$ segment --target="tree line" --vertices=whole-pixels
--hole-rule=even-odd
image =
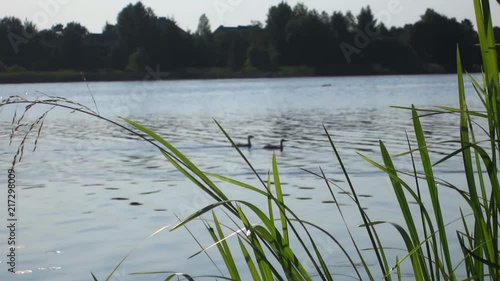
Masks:
[[[162,70],[173,70],[185,68],[198,68],[221,67],[236,70],[252,68],[269,72],[287,66],[305,66],[313,68],[316,74],[412,73],[452,72],[456,70],[455,47],[460,47],[465,69],[469,71],[478,71],[481,60],[478,44],[478,36],[471,21],[466,19],[460,22],[453,18],[449,18],[431,9],[427,9],[418,22],[400,27],[388,27],[376,19],[369,6],[363,7],[356,17],[350,12],[319,12],[299,3],[293,7],[283,2],[269,9],[265,24],[254,22],[249,26],[219,27],[213,32],[207,16],[201,15],[196,32],[181,30],[174,19],[157,16],[152,9],[139,2],[125,6],[118,14],[116,24],[105,23],[102,33],[93,34],[77,22],[53,25],[50,29],[38,30],[35,24],[11,16],[0,19],[0,71],[54,71],[67,69],[91,71],[115,70],[143,71],[148,66],[160,65]],[[495,27],[495,33],[500,34],[500,29]]]

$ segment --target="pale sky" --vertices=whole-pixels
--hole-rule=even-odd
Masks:
[[[100,32],[107,21],[114,24],[118,13],[128,4],[137,1],[122,0],[1,0],[0,17],[12,16],[33,21],[41,29],[49,28],[56,23],[66,24],[71,21],[79,22],[92,32]],[[165,16],[174,17],[180,27],[187,30],[195,31],[200,15],[204,13],[208,16],[213,30],[220,25],[232,26],[249,24],[253,19],[265,23],[267,12],[270,7],[278,4],[282,0],[142,0],[143,5],[152,8],[157,16]],[[369,4],[374,14],[388,26],[399,26],[417,21],[427,8],[431,8],[449,17],[454,17],[460,21],[465,18],[469,18],[475,25],[473,0],[369,0],[313,0],[293,1],[287,1],[292,7],[298,2],[303,2],[308,8],[327,12],[340,11],[345,12],[349,10],[356,16],[361,8]],[[492,8],[494,24],[500,26],[500,6],[497,2],[492,0],[490,4]]]

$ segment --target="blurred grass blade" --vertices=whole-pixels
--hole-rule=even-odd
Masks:
[[[172,274],[165,279],[165,281],[169,281],[173,279],[174,277],[178,277],[181,276],[185,278],[190,281],[195,281],[195,279],[188,274],[184,273],[175,273],[173,274]]]
[[[164,230],[169,227],[169,225],[165,225],[167,226],[162,227],[150,235],[139,244],[134,247],[119,263],[113,270],[105,280],[108,281],[110,281],[114,274],[118,269],[133,252],[144,242],[150,238],[156,235]]]
[[[352,193],[356,204],[365,225],[369,225],[368,219],[364,212],[362,207],[357,196],[357,194],[346,169],[334,143],[331,136],[328,131],[325,125],[323,123],[323,128],[327,136],[336,158],[340,165],[343,173],[346,179],[350,189]],[[390,280],[391,276],[386,274],[389,269],[387,265],[387,260],[383,256],[383,248],[377,246],[377,240],[379,240],[375,238],[375,235],[370,227],[366,227],[367,234],[374,249],[378,262],[380,268],[383,275],[386,279]]]

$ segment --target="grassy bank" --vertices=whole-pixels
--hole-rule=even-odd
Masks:
[[[335,76],[379,75],[404,74],[442,74],[447,72],[438,67],[428,67],[417,72],[406,72],[402,73],[385,68],[379,65],[352,65],[342,65],[342,67],[323,67],[313,68],[305,66],[289,66],[281,67],[276,70],[261,70],[254,68],[245,68],[240,70],[236,70],[229,68],[186,68],[169,71],[160,70],[161,72],[168,73],[168,76],[164,75],[159,77],[163,80],[186,79],[225,79],[248,78],[275,78],[298,77]],[[82,82],[84,78],[88,81],[130,81],[153,80],[158,77],[152,77],[150,72],[114,71],[82,72],[71,70],[62,70],[60,71],[45,72],[23,71],[0,72],[0,84],[25,83]]]
[[[83,73],[74,71],[32,72],[28,71],[18,72],[0,72],[0,84],[15,83],[79,82],[84,81],[84,77],[88,81],[135,81],[150,80],[197,79],[216,79],[239,78],[262,78],[285,77],[306,77],[315,75],[314,69],[306,67],[283,67],[276,71],[263,71],[255,69],[234,70],[229,68],[208,68],[204,69],[192,68],[186,68],[173,71],[165,71],[161,70],[162,74],[158,75],[154,71],[148,72],[114,71],[86,72]]]

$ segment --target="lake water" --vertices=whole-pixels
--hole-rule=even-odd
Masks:
[[[410,112],[389,107],[393,105],[428,107],[439,105],[457,106],[457,84],[455,75],[436,75],[432,76],[383,76],[361,77],[189,81],[74,83],[0,85],[0,96],[20,95],[31,98],[47,95],[64,97],[95,109],[90,92],[94,95],[100,114],[122,123],[118,116],[127,117],[148,126],[176,146],[204,171],[221,174],[262,187],[255,176],[228,142],[213,120],[217,119],[236,141],[244,142],[249,134],[255,136],[252,149],[242,151],[265,179],[271,166],[273,152],[261,149],[267,143],[277,144],[282,137],[288,139],[283,152],[276,151],[283,187],[288,204],[301,216],[325,227],[351,250],[351,243],[324,181],[306,173],[303,169],[319,172],[319,166],[344,189],[348,187],[322,127],[326,126],[336,143],[364,206],[373,220],[401,221],[388,178],[363,160],[357,152],[380,161],[378,141],[383,140],[392,154],[408,150],[405,129],[413,137]],[[178,223],[177,216],[183,218],[212,201],[187,180],[151,145],[101,120],[56,108],[48,114],[34,153],[34,134],[27,140],[22,162],[16,166],[17,192],[17,269],[26,274],[8,275],[6,259],[8,233],[6,227],[0,228],[0,280],[91,280],[90,271],[102,281],[129,251],[139,246],[117,272],[113,280],[164,280],[164,276],[128,276],[130,272],[149,271],[173,271],[188,272],[194,275],[219,273],[205,255],[186,259],[200,248],[186,230],[166,231],[144,242],[147,236],[164,226]],[[15,106],[0,111],[0,182],[6,184],[8,168],[23,136],[18,134],[9,147],[9,138]],[[458,119],[450,114],[422,119],[426,135],[431,143],[458,137]],[[335,188],[337,199],[342,206],[349,225],[362,247],[369,247],[363,231],[354,227],[362,222],[353,203],[342,190]],[[334,273],[354,276],[353,272],[336,246],[316,233]],[[460,158],[454,158],[435,168],[440,177],[458,183],[462,181]],[[264,207],[266,201],[246,190],[218,182],[223,190],[235,198],[249,200]],[[456,195],[443,189],[445,212],[450,220],[458,217]],[[402,248],[403,243],[394,229],[382,226],[380,230],[390,246]],[[204,246],[211,242],[201,222],[195,222],[188,227]],[[437,144],[431,148],[434,161],[455,150],[456,146]],[[34,120],[48,108],[38,107],[26,116],[27,120]],[[401,169],[412,169],[407,157],[395,160]],[[7,224],[7,208],[2,204],[1,215],[2,223]],[[218,253],[213,248],[209,253],[218,261]],[[6,201],[6,189],[2,189],[2,202]],[[18,118],[24,109],[18,105]],[[467,84],[467,92],[473,93],[471,86]],[[404,251],[390,252],[402,256]]]

